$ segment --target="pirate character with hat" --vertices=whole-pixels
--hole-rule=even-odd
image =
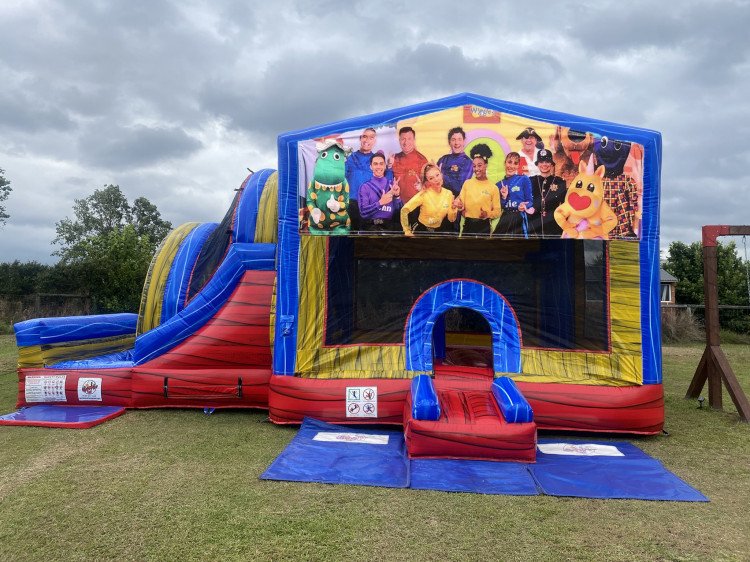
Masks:
[[[533,127],[526,127],[515,139],[521,141],[521,148],[519,152],[520,157],[518,173],[523,175],[532,176],[538,174],[539,171],[535,164],[539,151],[544,148],[544,144],[540,136]]]

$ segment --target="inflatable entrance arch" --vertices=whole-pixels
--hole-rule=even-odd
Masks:
[[[468,279],[452,279],[438,284],[427,290],[418,298],[408,316],[404,339],[406,354],[406,370],[424,372],[433,370],[433,330],[445,312],[452,308],[466,308],[474,310],[482,315],[490,325],[494,368],[496,372],[521,373],[521,333],[515,313],[509,303],[499,292],[484,284]]]

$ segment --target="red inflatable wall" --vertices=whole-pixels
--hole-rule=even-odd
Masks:
[[[270,307],[275,276],[274,271],[247,271],[228,300],[208,323],[180,344],[164,354],[134,369],[132,380],[133,406],[138,407],[209,407],[228,408],[246,407],[265,408],[268,402],[268,384],[271,374],[270,324]]]

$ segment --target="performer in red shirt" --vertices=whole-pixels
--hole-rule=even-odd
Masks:
[[[416,150],[415,141],[416,134],[413,127],[402,127],[399,131],[399,141],[402,151],[395,155],[389,158],[388,166],[392,171],[394,179],[398,180],[401,191],[401,198],[404,203],[408,202],[421,188],[420,175],[423,168],[428,162],[425,156]]]

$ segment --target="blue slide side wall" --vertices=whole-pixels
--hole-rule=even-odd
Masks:
[[[416,420],[427,420],[434,421],[440,419],[440,409],[438,397],[432,379],[429,375],[418,375],[413,378],[411,384],[412,410],[412,418]]]
[[[505,420],[509,423],[527,423],[533,421],[533,412],[529,403],[521,393],[512,379],[508,377],[499,377],[494,380],[492,386],[492,393],[502,413]]]

